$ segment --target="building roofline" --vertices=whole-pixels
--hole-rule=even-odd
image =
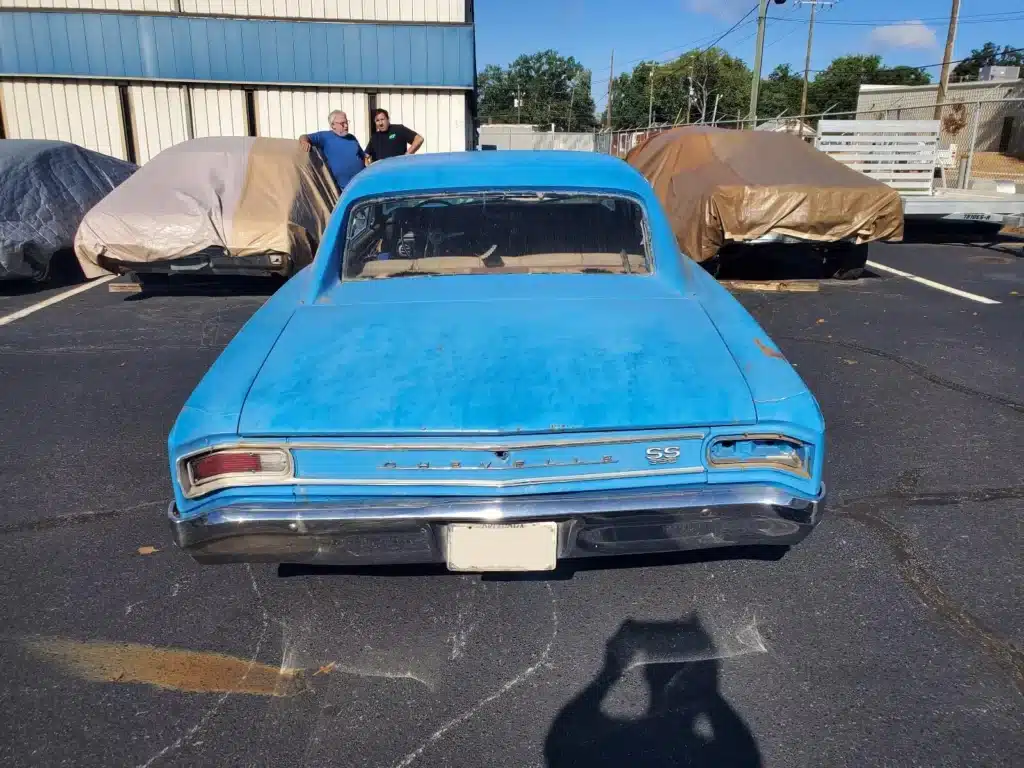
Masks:
[[[910,86],[875,84],[860,84],[859,89],[861,93],[868,92],[874,93],[885,92],[924,92],[937,90],[939,84],[934,83],[926,85]],[[1024,85],[1024,79],[1009,80],[971,81],[947,84],[949,89],[959,89],[971,87],[1002,87]]]

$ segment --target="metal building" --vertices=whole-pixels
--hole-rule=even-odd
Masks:
[[[370,111],[379,106],[389,110],[392,120],[409,126],[425,137],[424,152],[455,151],[473,148],[475,61],[473,0],[0,0],[0,138],[44,138],[65,140],[141,164],[166,147],[192,137],[231,135],[291,137],[325,128],[329,110],[345,109],[353,132],[364,146],[371,135]]]

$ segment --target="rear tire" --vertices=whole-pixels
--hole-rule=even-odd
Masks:
[[[868,244],[859,244],[839,243],[827,250],[823,260],[823,275],[824,279],[851,280],[860,278],[865,270],[868,254]]]

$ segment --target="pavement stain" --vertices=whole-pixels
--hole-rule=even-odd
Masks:
[[[275,697],[292,697],[311,689],[303,669],[274,667],[223,654],[152,646],[143,644],[77,641],[73,639],[45,637],[24,639],[22,644],[30,653],[61,668],[79,678],[91,682],[132,683],[191,693],[225,693]]]

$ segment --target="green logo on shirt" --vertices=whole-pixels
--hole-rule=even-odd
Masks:
[[[396,138],[396,134],[394,133],[390,133],[392,134],[389,134],[388,138],[393,140],[394,139]]]

